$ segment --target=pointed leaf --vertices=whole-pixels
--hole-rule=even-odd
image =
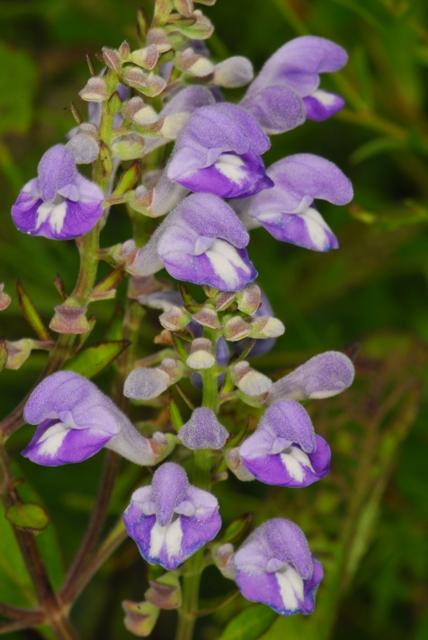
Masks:
[[[65,368],[90,378],[96,375],[114,361],[128,346],[129,342],[125,340],[116,340],[118,341],[101,342],[91,346],[80,352],[67,363]]]

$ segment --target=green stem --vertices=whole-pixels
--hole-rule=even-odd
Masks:
[[[200,583],[203,569],[204,568],[203,551],[199,551],[186,562],[182,580],[183,600],[182,605],[179,611],[179,617],[176,635],[176,640],[192,640],[194,628],[198,612],[198,607]]]

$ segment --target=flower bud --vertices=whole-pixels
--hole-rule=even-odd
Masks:
[[[239,316],[235,316],[226,321],[224,325],[224,335],[225,339],[231,342],[235,342],[241,340],[249,336],[250,330],[250,325],[246,322]]]
[[[213,82],[217,85],[227,88],[238,88],[246,85],[251,82],[254,76],[253,66],[250,60],[242,56],[233,56],[221,62],[215,66]]]
[[[115,72],[115,73],[119,73],[121,69],[121,59],[119,53],[114,49],[106,47],[102,47],[102,56],[104,61],[108,68]]]
[[[192,17],[194,9],[194,6],[192,0],[174,0],[174,6],[177,12],[184,16],[185,17]]]
[[[170,572],[159,577],[155,580],[149,580],[150,587],[145,593],[146,600],[160,609],[169,610],[180,609],[182,602],[182,598],[181,589],[178,577],[175,572]]]
[[[133,51],[130,55],[130,60],[135,64],[147,70],[152,70],[156,65],[159,59],[160,52],[156,45],[152,44],[140,49]]]
[[[153,28],[148,31],[147,36],[147,44],[156,46],[160,54],[165,53],[171,50],[172,46],[169,40],[167,35],[163,29],[159,28]]]
[[[190,368],[199,370],[200,369],[210,369],[215,363],[215,357],[212,352],[212,345],[211,341],[205,338],[196,338],[192,343],[190,353],[186,361],[186,363]]]
[[[206,327],[213,329],[219,329],[221,326],[216,311],[210,307],[206,306],[200,309],[197,313],[193,314],[193,319],[199,324]]]
[[[251,330],[249,334],[251,338],[259,339],[276,338],[284,334],[285,330],[285,327],[281,320],[268,316],[259,316],[254,319],[251,324]]]
[[[181,361],[171,358],[166,358],[162,360],[162,361],[158,369],[164,372],[168,375],[169,379],[169,385],[175,384],[183,375],[184,371],[184,367]]]
[[[139,159],[142,156],[144,147],[144,137],[136,133],[131,133],[129,134],[121,135],[113,139],[111,146],[113,156],[123,161]]]
[[[4,283],[0,283],[0,311],[2,311],[8,308],[8,307],[11,303],[11,299],[9,295],[4,291]]]
[[[215,306],[217,311],[223,311],[227,309],[235,300],[236,293],[232,292],[220,292],[217,296],[215,302]]]
[[[144,105],[137,111],[133,115],[133,121],[137,124],[141,126],[149,126],[155,124],[159,119],[159,115],[154,108],[150,105]]]
[[[214,70],[214,65],[208,58],[197,53],[192,48],[188,47],[184,51],[177,53],[177,67],[181,70],[195,77],[203,78],[209,76]]]
[[[66,146],[72,151],[76,164],[89,164],[95,161],[99,154],[100,148],[98,140],[98,132],[96,127],[89,123],[84,123],[77,128],[68,142]]]
[[[262,396],[268,392],[272,385],[272,381],[265,375],[251,368],[247,360],[239,362],[231,368],[232,378],[237,387],[245,394],[251,397],[257,397]]]
[[[119,55],[122,61],[123,62],[127,61],[129,57],[130,53],[130,47],[129,43],[125,40],[126,41],[123,41],[119,47],[118,52]]]
[[[50,329],[61,334],[83,334],[89,332],[90,326],[86,317],[86,308],[75,304],[64,304],[55,307],[55,313],[49,325]]]
[[[95,76],[89,79],[83,89],[79,92],[79,96],[84,100],[90,102],[102,103],[107,100],[109,96],[106,82],[103,77]]]
[[[140,603],[127,600],[122,602],[122,606],[125,613],[124,625],[129,632],[134,635],[140,637],[148,637],[151,633],[157,621],[160,610],[150,602],[142,602]]]
[[[183,307],[173,306],[159,316],[159,322],[164,328],[174,332],[175,331],[179,331],[183,329],[188,325],[191,320],[191,316]]]
[[[241,312],[246,314],[252,316],[256,313],[260,306],[262,301],[262,294],[260,288],[255,284],[250,284],[241,291],[236,294],[238,308]]]
[[[29,338],[25,338],[15,341],[5,341],[4,344],[7,354],[7,358],[4,365],[6,369],[17,370],[24,364],[31,354],[33,349],[47,349],[51,346],[50,342],[37,341]]]
[[[194,22],[192,24],[188,24],[188,20],[178,21],[174,24],[174,30],[178,31],[189,39],[200,40],[204,40],[210,38],[214,31],[214,27],[210,20],[199,10],[195,10],[193,13]]]
[[[234,546],[230,543],[226,543],[221,545],[217,545],[213,548],[212,553],[213,560],[216,566],[225,578],[234,579],[236,571],[235,570],[233,561],[234,551]]]

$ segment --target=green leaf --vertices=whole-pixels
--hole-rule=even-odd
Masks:
[[[50,341],[50,336],[34,304],[29,296],[24,289],[19,280],[16,285],[19,303],[24,317],[39,338],[44,341]]]
[[[269,629],[277,617],[277,615],[274,611],[263,605],[252,605],[243,611],[229,623],[219,640],[259,640],[262,634]]]
[[[96,375],[105,368],[119,356],[128,346],[129,342],[125,340],[119,340],[115,341],[101,342],[91,346],[80,352],[66,364],[65,369],[70,370],[90,378]]]
[[[49,521],[47,514],[43,508],[36,504],[27,503],[29,504],[17,504],[9,507],[6,513],[7,519],[14,525],[20,528],[30,529],[37,531],[43,530],[47,525]]]
[[[32,60],[26,53],[11,49],[0,42],[0,67],[3,71],[0,75],[0,135],[4,133],[25,133],[28,129],[31,122],[32,104],[36,81],[36,68]]]

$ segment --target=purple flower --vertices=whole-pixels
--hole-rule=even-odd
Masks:
[[[176,279],[209,286],[225,291],[235,291],[241,289],[254,279],[257,273],[245,249],[249,241],[249,234],[231,207],[218,197],[211,194],[192,194],[183,200],[167,217],[155,232],[147,245],[138,251],[128,271],[137,276],[145,276],[153,274],[163,267]]]
[[[272,186],[272,182],[266,175],[265,168],[260,156],[270,148],[269,140],[253,116],[239,106],[227,102],[203,107],[194,111],[179,137],[167,168],[168,177],[192,191],[212,193],[225,198],[246,197]]]
[[[58,240],[69,240],[86,234],[94,227],[103,214],[103,192],[97,185],[80,175],[76,169],[74,155],[66,146],[58,144],[49,149],[42,157],[38,166],[38,176],[30,181],[24,186],[12,208],[12,218],[17,228],[22,232]]]
[[[315,434],[311,420],[305,408],[294,400],[283,400],[271,405],[264,414],[255,432],[241,444],[239,451],[243,464],[258,480],[266,484],[298,488],[307,486],[317,481],[326,475],[329,471],[331,453],[327,442],[320,436]]]
[[[316,591],[323,578],[323,569],[321,564],[311,553],[306,539],[302,531],[295,523],[283,518],[274,518],[259,526],[240,547],[233,557],[236,571],[235,579],[243,596],[250,601],[260,602],[269,606],[281,615],[310,614],[314,609]]]
[[[268,170],[268,174],[275,183],[274,187],[239,204],[239,208],[247,220],[249,226],[260,224],[274,237],[278,240],[316,251],[327,251],[338,247],[337,239],[322,217],[312,205],[315,199],[322,199],[337,205],[344,205],[351,201],[353,196],[352,186],[349,180],[337,166],[324,158],[311,154],[295,154],[273,164]]]
[[[241,104],[258,118],[263,127],[271,133],[280,133],[301,124],[296,98],[303,102],[303,115],[312,120],[323,121],[344,107],[344,101],[341,96],[320,89],[320,74],[339,70],[347,63],[348,57],[344,49],[330,40],[314,36],[303,36],[294,39],[284,45],[269,58],[249,88]]]
[[[201,407],[194,410],[191,417],[183,426],[180,430],[178,437],[181,442],[189,449],[222,449],[229,435],[227,430],[217,419],[215,413],[210,409],[205,407]]]
[[[278,400],[290,399],[294,400],[321,399],[331,397],[341,393],[353,384],[355,373],[355,368],[350,358],[341,352],[329,351],[314,356],[291,372],[274,383],[269,393],[268,402],[272,403]]]
[[[174,463],[165,463],[157,469],[153,476],[152,484],[141,488],[134,492],[129,505],[124,514],[124,521],[128,534],[136,543],[143,557],[149,562],[160,565],[168,570],[173,570],[199,549],[216,536],[221,527],[221,521],[217,499],[213,495],[190,484],[186,473],[183,468]]]
[[[156,434],[151,441],[139,434],[124,414],[92,382],[81,376],[69,371],[59,371],[45,378],[32,392],[24,408],[24,417],[27,423],[37,426],[34,436],[21,455],[38,464],[46,466],[59,466],[64,464],[81,462],[93,456],[104,447],[108,448],[137,464],[148,465],[156,464],[168,445],[163,434]]]

